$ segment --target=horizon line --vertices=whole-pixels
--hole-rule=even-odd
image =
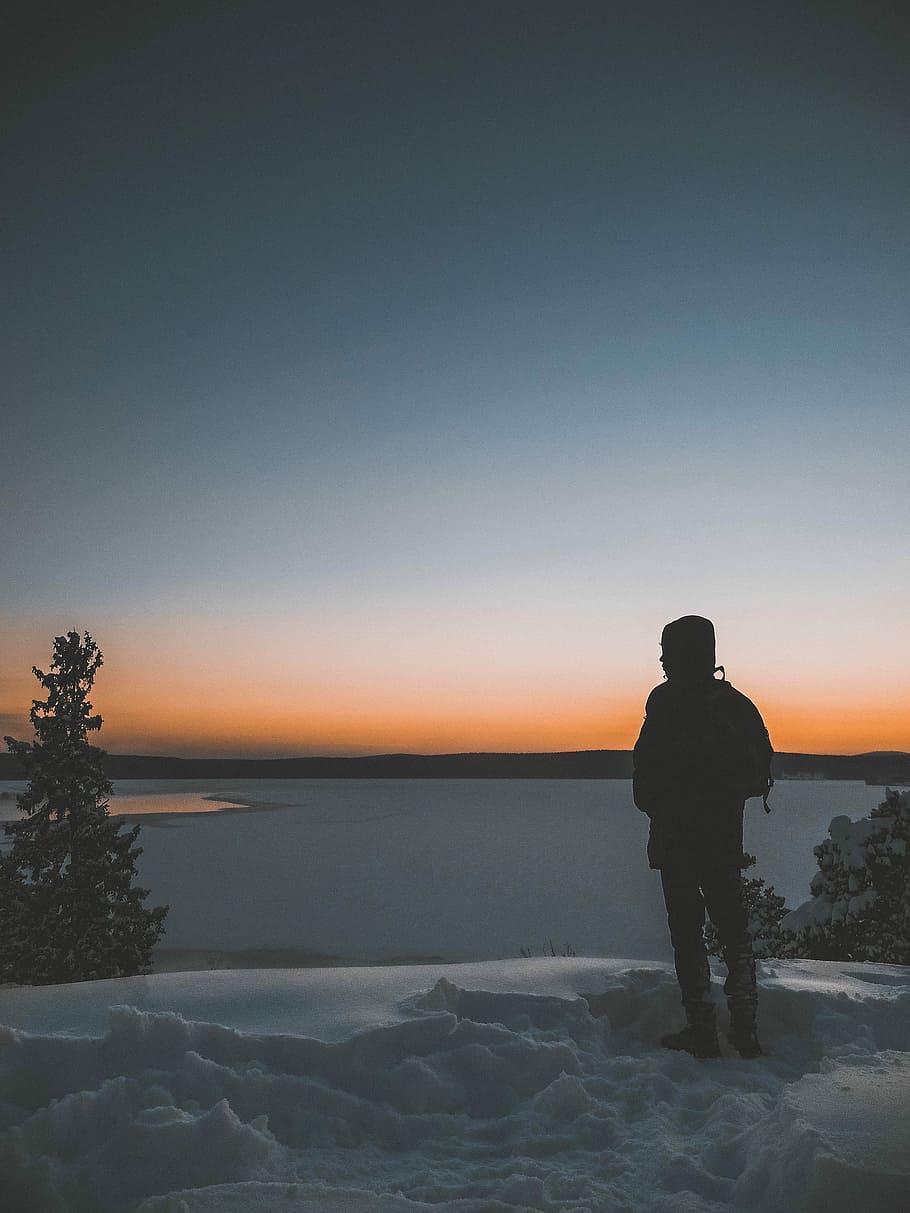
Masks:
[[[522,757],[603,754],[633,754],[633,747],[602,747],[582,749],[557,750],[459,750],[430,752],[410,751],[372,751],[361,753],[302,753],[258,755],[232,753],[224,754],[181,754],[177,753],[121,752],[116,753],[97,747],[112,758],[150,758],[183,761],[234,761],[247,762],[333,760],[388,759],[427,759],[474,757]],[[910,750],[872,750],[859,751],[787,750],[774,750],[775,756],[834,757],[882,757],[899,757],[910,758]]]

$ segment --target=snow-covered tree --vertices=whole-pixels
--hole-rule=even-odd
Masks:
[[[819,959],[850,959],[910,965],[910,793],[887,790],[885,800],[866,818],[854,822],[844,815],[834,818],[829,827],[829,838],[814,849],[819,868],[810,885],[812,899],[788,915],[784,926],[795,933],[799,954]]]
[[[47,697],[33,702],[30,717],[36,734],[33,743],[4,739],[25,770],[29,787],[17,798],[22,817],[4,827],[13,845],[0,859],[0,980],[38,985],[149,972],[151,951],[161,934],[167,907],[148,909],[141,905],[149,891],[131,886],[141,848],[135,845],[140,826],[125,830],[108,813],[112,785],[102,767],[103,751],[87,742],[87,733],[101,729],[102,717],[93,714],[88,695],[103,657],[89,634],[72,631],[55,639],[52,665],[48,673],[32,668]]]
[[[796,955],[793,937],[781,928],[781,921],[787,914],[785,899],[776,893],[773,886],[768,886],[762,878],[746,877],[745,871],[756,864],[756,856],[744,853],[742,865],[743,873],[741,877],[745,904],[749,920],[749,929],[752,936],[755,958],[790,957]],[[706,946],[709,954],[720,956],[724,953],[714,924],[708,923],[705,929]]]

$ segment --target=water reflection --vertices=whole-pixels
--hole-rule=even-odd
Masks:
[[[227,808],[236,807],[236,802],[208,798],[199,793],[185,792],[154,794],[119,794],[115,792],[110,802],[110,813],[116,815],[152,814],[163,813],[173,814],[217,812]]]
[[[213,813],[237,806],[239,801],[214,797],[202,790],[171,790],[160,786],[154,790],[150,787],[128,791],[119,791],[116,783],[114,793],[110,800],[110,812],[114,815],[181,814]],[[17,804],[17,794],[25,791],[27,784],[23,781],[0,781],[0,822],[18,820],[20,815]]]

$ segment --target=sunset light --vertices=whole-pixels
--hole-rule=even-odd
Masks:
[[[189,10],[171,28],[179,70],[153,35],[88,27],[85,40],[128,38],[130,54],[79,57],[77,31],[48,35],[18,90],[5,161],[20,167],[7,199],[5,374],[0,700],[5,732],[22,733],[32,693],[31,665],[46,662],[55,634],[88,628],[106,656],[98,687],[107,747],[122,752],[246,754],[630,748],[649,689],[661,679],[657,642],[666,621],[692,611],[714,619],[727,676],[766,709],[777,749],[835,752],[910,747],[906,457],[908,446],[906,153],[899,118],[906,90],[879,35],[833,24],[823,39],[800,6],[781,16],[785,63],[743,13],[699,22],[679,10],[614,21],[611,9],[553,27],[544,10],[515,23],[456,16],[450,46],[429,11],[343,20],[315,5],[289,44],[252,10],[232,20],[227,46],[262,46],[239,66]]]
[[[0,275],[0,1213],[842,1213],[908,1213],[910,1204],[910,3],[893,0],[198,0],[131,3],[14,4],[4,13]]]

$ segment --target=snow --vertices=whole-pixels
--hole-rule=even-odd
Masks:
[[[784,917],[782,927],[792,931],[803,931],[816,946],[825,944],[835,931],[840,931],[850,955],[869,960],[903,961],[907,954],[907,925],[910,921],[910,869],[906,865],[906,841],[910,828],[910,793],[887,790],[884,803],[869,816],[855,821],[842,814],[832,818],[828,828],[829,838],[814,848],[819,867],[810,884],[811,898]],[[862,919],[872,910],[879,920],[872,937],[863,937]]]
[[[36,988],[0,988],[0,1210],[4,1213],[351,1213],[721,1213],[907,1212],[910,1192],[910,968],[883,964],[777,960],[760,963],[760,1035],[768,1055],[745,1062],[723,1040],[722,966],[713,967],[724,1057],[706,1062],[659,1048],[660,1035],[682,1023],[679,994],[669,957],[658,876],[645,865],[645,823],[619,781],[370,781],[370,785],[278,780],[263,790],[218,785],[218,799],[256,805],[250,809],[146,820],[141,880],[153,888],[149,903],[172,902],[166,942],[176,965],[181,947],[235,968]],[[747,816],[747,844],[779,891],[806,893],[814,867],[812,848],[837,809],[870,809],[882,796],[877,788],[785,785],[771,817]],[[304,964],[317,952],[367,958],[431,955],[472,961],[252,969],[279,949]],[[588,955],[502,960],[551,937]]]
[[[679,1021],[678,992],[671,967],[657,962],[558,957],[463,964],[165,974],[114,981],[0,991],[0,1169],[4,1177],[3,1213],[241,1213],[296,1209],[331,1213],[411,1213],[431,1209],[464,1213],[748,1210],[905,1211],[910,1174],[910,970],[893,965],[773,960],[760,964],[761,1032],[768,1056],[744,1062],[725,1047],[722,1060],[704,1061],[659,1049],[658,1036]]]

